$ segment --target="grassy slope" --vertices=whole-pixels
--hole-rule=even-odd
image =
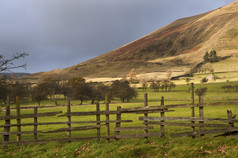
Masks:
[[[205,156],[212,157],[238,157],[238,140],[231,137],[224,138],[222,137],[214,138],[210,135],[203,138],[192,139],[187,137],[177,138],[171,138],[169,134],[176,132],[190,131],[190,128],[180,127],[174,127],[166,126],[166,138],[162,139],[158,138],[149,138],[148,142],[143,139],[131,139],[121,140],[117,142],[113,140],[111,143],[107,143],[102,139],[99,143],[95,140],[89,141],[83,141],[71,143],[50,143],[42,145],[24,145],[18,146],[0,147],[0,157],[65,157],[136,157],[140,156],[147,157],[161,157],[165,156],[172,157],[201,157]],[[171,92],[153,92],[152,90],[148,90],[149,100],[149,106],[159,105],[160,99],[162,95],[165,97],[165,105],[172,104],[189,103],[190,94],[187,92],[188,86],[178,86]],[[237,99],[237,92],[224,93],[220,87],[224,84],[208,84],[208,93],[204,98],[205,102],[211,102],[231,100]],[[225,106],[209,107],[205,107],[205,117],[218,117],[227,118],[226,109],[232,109],[234,113],[237,109],[237,105],[223,105]],[[131,103],[118,103],[118,101],[114,101],[114,104],[109,105],[111,110],[115,110],[117,106],[128,107],[134,107],[143,106],[143,93],[140,89],[138,98]],[[122,126],[141,126],[142,124],[137,118],[142,115],[131,114],[123,115],[122,119],[132,119],[134,123],[123,123]],[[182,108],[180,109],[174,109],[177,111],[170,113],[166,113],[166,116],[190,116],[190,108]],[[84,105],[82,106],[76,106],[72,107],[72,111],[91,111],[95,110],[95,105]],[[64,133],[52,134],[38,134],[41,139],[66,137],[67,133],[63,132]],[[49,126],[40,126],[39,130],[45,131],[65,127],[65,125],[58,125],[53,127]],[[39,121],[47,121],[51,122],[56,121],[66,121],[66,118],[53,117],[46,120],[43,118],[39,118]],[[61,110],[65,112],[67,108],[63,107],[55,107],[57,108],[45,109],[39,109],[39,112],[54,111]],[[86,116],[88,117],[72,117],[72,120],[78,121],[89,120],[95,120],[94,117]],[[96,130],[91,130],[89,131],[84,131],[80,132],[80,136],[91,136],[96,134]],[[22,135],[23,139],[31,139],[34,135]],[[31,131],[33,127],[26,127],[21,130],[26,131]],[[23,123],[32,122],[32,119],[24,119]],[[34,110],[24,110],[23,113],[32,113]],[[154,132],[159,132],[159,126],[155,126]],[[72,132],[74,137],[79,136],[77,132]],[[11,131],[15,131],[17,129],[12,127]],[[114,119],[116,118],[110,115],[110,119]],[[196,88],[201,86],[205,85],[196,85]],[[101,109],[104,109],[104,105],[101,105]],[[198,110],[196,110],[196,116],[198,116]],[[150,114],[150,116],[156,116],[156,114]],[[101,135],[105,135],[105,131],[103,131]],[[11,137],[11,140],[15,140],[15,137]],[[75,100],[73,104],[78,103]],[[45,104],[49,104],[49,102],[45,102]],[[103,116],[101,120],[105,119]],[[16,121],[12,121],[13,124]],[[113,126],[111,130],[113,132]]]

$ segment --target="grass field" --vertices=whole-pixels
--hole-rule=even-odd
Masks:
[[[19,145],[21,146],[11,145],[6,147],[0,146],[0,157],[73,157],[238,157],[238,139],[231,137],[212,137],[215,135],[207,135],[203,138],[197,137],[193,139],[189,137],[184,137],[176,138],[170,137],[170,134],[179,132],[191,131],[190,127],[183,127],[165,126],[166,138],[155,137],[147,140],[143,139],[122,139],[118,141],[112,140],[109,144],[104,140],[87,140],[78,142],[66,143],[58,143],[54,142],[40,145]],[[179,85],[170,92],[154,92],[150,89],[147,90],[149,103],[150,106],[160,105],[160,99],[162,95],[165,99],[165,105],[190,103],[190,94],[187,85]],[[206,85],[195,85],[195,88],[204,86],[208,87],[208,91],[204,98],[204,103],[237,101],[238,93],[233,90],[229,93],[225,93],[221,86],[228,83],[211,83]],[[231,109],[236,114],[238,111],[237,105],[225,105],[221,106],[210,106],[204,107],[204,117],[212,117],[227,118],[227,109]],[[138,88],[138,97],[129,103],[122,103],[118,100],[114,100],[110,106],[110,110],[116,110],[117,106],[122,106],[122,108],[135,107],[143,107],[143,98],[144,92]],[[122,114],[122,120],[128,119],[133,120],[133,123],[122,123],[122,127],[131,126],[141,126],[142,122],[138,120],[138,116],[143,116],[143,114]],[[174,109],[176,112],[167,113],[164,115],[176,117],[179,116],[187,117],[191,116],[189,108]],[[75,106],[72,106],[72,111],[95,111],[95,105],[91,105],[86,102],[85,105]],[[66,132],[60,132],[62,133],[46,134],[38,134],[39,139],[59,138],[68,136]],[[96,130],[90,130],[88,131],[72,132],[72,137],[92,136],[96,136]],[[48,117],[46,121],[45,118],[38,118],[39,122],[60,122],[67,121],[67,117]],[[66,127],[68,125],[55,125],[53,126],[46,125],[42,126],[39,126],[38,130],[45,131]],[[40,108],[38,112],[44,112],[61,111],[66,112],[66,107],[55,107],[53,108]],[[84,121],[95,120],[95,116],[87,116],[83,117],[72,117],[72,121]],[[22,140],[33,139],[33,134],[31,135],[22,135]],[[34,127],[30,126],[25,126],[21,131],[32,131]],[[23,119],[21,123],[32,123],[34,119]],[[22,113],[33,113],[33,109],[29,109],[27,110],[22,110]],[[46,101],[41,104],[46,105],[52,104],[54,102]],[[159,126],[155,126],[152,131],[159,132]],[[16,140],[16,136],[11,136],[9,140]],[[100,109],[104,110],[105,106],[101,103]],[[79,103],[78,101],[72,101],[72,104],[75,105]],[[66,104],[66,101],[62,100],[61,99],[60,104]],[[110,120],[115,120],[115,116],[110,116]],[[16,131],[16,128],[11,128],[11,132]],[[100,134],[105,135],[105,128]],[[150,114],[150,116],[157,116],[160,114]],[[114,124],[111,127],[111,132],[113,133]],[[198,109],[196,109],[196,116],[198,116]],[[106,118],[101,115],[101,119],[103,120]],[[15,110],[10,113],[15,115]],[[0,125],[5,124],[1,120]],[[0,132],[2,132],[4,128],[0,128]],[[196,96],[196,103],[198,102],[198,98]],[[32,105],[36,103],[31,103],[27,105]],[[143,131],[138,131],[138,133],[143,133]],[[17,122],[11,121],[12,124]],[[22,106],[26,106],[26,104],[22,104]],[[4,115],[3,111],[0,115]],[[130,132],[122,132],[127,134]],[[0,138],[1,142],[4,138]]]

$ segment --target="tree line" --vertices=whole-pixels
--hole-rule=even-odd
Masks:
[[[153,80],[150,86],[150,88],[151,88],[156,92],[160,91],[158,90],[165,91],[171,91],[172,88],[176,87],[176,84],[175,83],[170,81],[171,80],[161,80],[163,81],[157,80]]]
[[[0,100],[5,102],[8,95],[11,101],[15,102],[16,96],[20,96],[21,100],[28,101],[35,101],[40,105],[42,100],[52,100],[56,103],[54,104],[58,106],[58,102],[63,96],[65,100],[67,98],[79,100],[82,105],[85,100],[91,100],[91,103],[99,102],[104,100],[107,93],[110,100],[115,99],[119,99],[123,102],[128,102],[137,96],[137,93],[135,89],[131,88],[128,81],[114,81],[109,87],[101,83],[86,83],[86,80],[82,77],[73,77],[67,80],[63,80],[59,78],[55,77],[47,77],[39,81],[39,83],[32,85],[28,83],[22,83],[15,81],[9,81],[4,77],[0,79]]]

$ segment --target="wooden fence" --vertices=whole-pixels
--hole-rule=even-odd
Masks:
[[[194,104],[194,87],[192,83],[191,88],[191,103],[182,105],[165,105],[164,101],[164,97],[161,98],[161,102],[159,106],[148,106],[147,92],[144,96],[144,107],[126,108],[117,107],[116,111],[110,111],[107,98],[105,102],[105,111],[102,111],[99,104],[96,104],[95,111],[85,112],[71,112],[71,107],[70,100],[68,100],[67,108],[67,112],[63,114],[61,111],[38,113],[38,107],[34,107],[34,113],[30,114],[21,114],[18,98],[16,100],[16,115],[11,115],[11,111],[8,98],[6,109],[6,116],[0,116],[0,120],[5,122],[0,125],[0,128],[4,128],[4,132],[0,132],[3,137],[3,140],[0,145],[17,144],[42,143],[54,141],[65,142],[77,141],[87,139],[106,139],[109,143],[110,139],[118,140],[124,138],[137,138],[142,137],[146,139],[149,137],[166,137],[165,126],[180,126],[191,127],[191,131],[180,133],[170,133],[173,137],[184,136],[192,136],[193,138],[197,135],[203,136],[206,134],[222,133],[238,131],[238,128],[234,126],[238,121],[238,119],[233,118],[232,111],[227,109],[227,119],[223,118],[205,118],[204,115],[203,103],[202,96],[199,100],[199,104]],[[187,108],[191,108],[191,117],[167,117],[164,115],[168,112],[172,112],[175,110],[170,110],[168,109],[183,108]],[[123,127],[121,124],[133,122],[133,120],[123,120],[121,116],[128,113],[139,114],[138,118],[141,122],[141,126]],[[63,138],[47,139],[40,139],[38,135],[41,134],[58,133],[61,132],[67,132],[67,136]],[[72,131],[92,130],[92,129],[96,130],[95,136],[79,137],[72,137]],[[67,117],[67,122],[39,122],[37,118],[43,117],[47,118],[56,117]],[[68,127],[53,130],[43,131],[39,130],[37,126],[48,125],[52,126],[57,125],[63,125],[64,123]],[[72,121],[72,117],[79,116],[90,116],[95,115],[95,121]],[[29,140],[22,140],[22,134],[30,134],[34,136]],[[25,126],[33,126],[33,131],[24,131],[20,130]],[[156,126],[160,126],[160,132],[150,132]],[[32,123],[20,123],[24,119],[32,119]],[[16,135],[16,140],[11,142],[9,138],[12,135]],[[199,112],[199,117],[195,117],[195,108],[198,108]],[[111,121],[109,115],[116,115],[116,119]],[[130,131],[134,134],[122,134],[122,131]],[[17,127],[15,132],[10,131],[11,127]],[[149,116],[151,113],[161,115],[159,116]],[[72,124],[79,124],[82,126],[72,127]],[[16,120],[15,124],[11,123],[11,120]],[[106,132],[102,130],[102,126],[106,128]],[[102,116],[105,116],[105,120],[101,120]],[[115,126],[113,131],[109,130],[113,128],[111,125]],[[138,130],[143,131],[139,133],[134,132]],[[213,129],[208,130],[204,128],[211,128]],[[200,129],[196,131],[196,127]],[[93,125],[86,125],[88,124],[95,124]]]

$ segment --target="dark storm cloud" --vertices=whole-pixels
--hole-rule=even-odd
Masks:
[[[31,55],[22,61],[27,61],[28,72],[48,71],[52,69],[63,68],[74,65],[94,57],[112,50],[127,43],[135,40],[177,19],[205,12],[222,6],[231,2],[227,0],[137,0],[0,0],[0,54],[7,56],[17,52],[27,52]]]

